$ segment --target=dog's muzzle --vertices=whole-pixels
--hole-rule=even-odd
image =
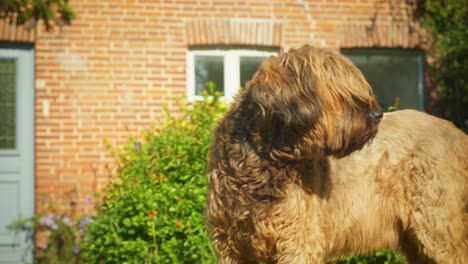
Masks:
[[[380,122],[383,116],[383,111],[382,111],[378,109],[371,109],[369,115],[372,120],[376,122]]]

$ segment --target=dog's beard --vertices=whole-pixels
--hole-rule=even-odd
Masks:
[[[369,144],[374,138],[376,136],[378,129],[378,125],[374,126],[372,130],[368,130],[362,137],[354,142],[349,149],[348,153],[345,154],[348,155],[355,151],[362,149],[365,145]]]
[[[361,149],[373,139],[377,135],[379,121],[375,121],[365,115],[364,117],[359,118],[353,117],[349,119],[346,119],[338,125],[333,133],[333,142],[329,142],[327,145],[326,154],[341,158],[349,155],[353,152]],[[349,120],[356,120],[350,124]]]

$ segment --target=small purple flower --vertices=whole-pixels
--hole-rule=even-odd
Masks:
[[[80,254],[79,253],[79,249],[80,248],[76,247],[73,249],[73,253],[76,255]]]
[[[134,146],[135,150],[140,150],[141,148],[141,143],[138,141],[137,140]]]
[[[91,198],[87,198],[85,201],[85,205],[91,205],[92,201],[91,202]]]
[[[79,227],[83,227],[83,226],[87,225],[87,224],[92,222],[92,219],[87,217],[85,217],[81,219],[79,223]]]
[[[58,228],[56,223],[55,222],[53,215],[49,214],[49,215],[41,217],[39,220],[39,224],[46,227],[53,229],[51,230],[56,230]]]
[[[50,227],[51,230],[56,231],[58,229],[58,225],[55,223],[53,223]]]
[[[49,246],[45,243],[43,243],[39,245],[39,248],[43,249],[41,250],[46,250],[48,247]]]
[[[50,215],[46,216],[42,216],[39,220],[39,224],[44,226],[48,224],[52,219],[51,219]]]
[[[64,224],[70,227],[72,227],[74,225],[73,221],[69,218],[67,217],[65,217],[62,219]]]

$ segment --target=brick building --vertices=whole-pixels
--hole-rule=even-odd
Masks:
[[[12,250],[11,233],[4,232],[4,226],[19,216],[27,216],[44,209],[47,203],[42,197],[57,197],[71,190],[77,190],[76,202],[81,203],[109,180],[109,166],[112,160],[102,141],[106,137],[115,145],[121,144],[128,136],[148,127],[161,117],[163,106],[171,103],[173,97],[187,96],[191,100],[197,100],[197,94],[207,80],[215,81],[218,88],[224,92],[226,100],[249,78],[261,60],[268,56],[305,43],[337,49],[350,57],[363,71],[375,89],[382,105],[389,106],[397,96],[401,97],[401,106],[427,110],[431,103],[429,90],[424,88],[424,40],[418,25],[412,18],[413,7],[402,0],[249,0],[241,1],[219,0],[101,0],[74,0],[70,3],[77,15],[72,25],[47,32],[40,27],[29,31],[0,20],[0,261],[17,260],[20,250]]]

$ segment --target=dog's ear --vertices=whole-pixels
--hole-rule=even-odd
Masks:
[[[273,118],[281,120],[287,126],[307,128],[311,128],[318,119],[321,113],[320,101],[316,95],[315,88],[315,81],[313,77],[300,72],[302,67],[288,63],[284,63],[277,57],[270,57],[263,63],[252,79],[247,85],[246,93],[252,103],[256,104],[259,108],[261,116],[267,120]]]

